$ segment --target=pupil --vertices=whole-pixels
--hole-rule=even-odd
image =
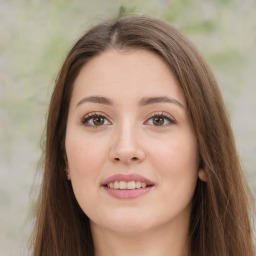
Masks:
[[[94,124],[97,125],[102,125],[104,123],[104,119],[101,117],[95,117],[93,120]]]
[[[163,125],[164,121],[162,117],[155,117],[153,121],[154,124],[157,125]]]

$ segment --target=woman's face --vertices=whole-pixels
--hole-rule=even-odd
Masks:
[[[110,50],[90,60],[81,70],[75,82],[69,110],[65,143],[70,177],[75,196],[81,208],[90,219],[92,229],[105,230],[124,233],[133,233],[153,230],[162,227],[174,227],[178,230],[182,227],[188,228],[191,206],[191,202],[195,188],[198,175],[198,158],[197,143],[183,93],[168,66],[158,55],[145,50],[123,51]]]

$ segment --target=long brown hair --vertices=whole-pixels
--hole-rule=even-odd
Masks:
[[[59,74],[52,96],[48,116],[46,138],[43,182],[39,200],[39,206],[34,233],[33,256],[52,255],[63,256],[78,255],[93,256],[94,250],[88,217],[81,210],[76,200],[70,182],[66,179],[65,134],[69,106],[73,83],[83,65],[95,56],[109,49],[146,49],[159,55],[166,61],[176,78],[185,96],[198,142],[200,160],[200,164],[207,174],[207,182],[198,181],[194,194],[189,233],[189,252],[191,256],[254,256],[253,233],[251,222],[251,211],[253,203],[250,192],[243,175],[236,149],[233,135],[220,91],[212,73],[203,59],[191,43],[173,27],[162,21],[142,16],[129,16],[97,25],[80,38],[68,54]]]

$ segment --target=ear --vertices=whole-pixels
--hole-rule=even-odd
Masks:
[[[205,170],[200,168],[198,174],[199,179],[204,182],[207,182],[207,175],[205,171]]]
[[[67,171],[66,175],[67,173],[67,180],[71,180],[71,177],[69,171]]]
[[[65,171],[66,172],[67,180],[71,180],[69,168],[67,165]]]
[[[67,176],[67,180],[71,180],[69,167],[67,162],[66,165],[65,171]]]
[[[70,174],[69,167],[67,159],[66,154],[64,156],[65,164],[66,168],[65,166],[66,177],[67,175],[67,180],[71,180]]]

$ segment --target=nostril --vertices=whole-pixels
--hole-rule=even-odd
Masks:
[[[133,157],[129,160],[133,161],[137,161],[139,159],[137,157]],[[120,158],[114,158],[114,160],[119,162],[120,160]]]

